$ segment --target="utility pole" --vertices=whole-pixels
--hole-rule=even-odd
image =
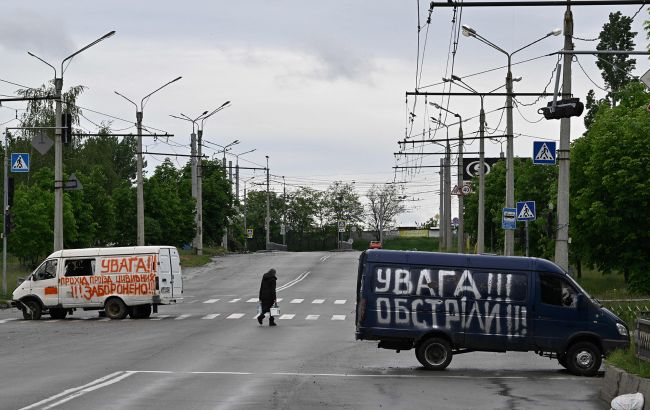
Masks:
[[[568,271],[569,265],[568,256],[569,222],[570,147],[570,136],[571,132],[570,123],[570,118],[562,118],[560,121],[560,146],[557,154],[557,158],[559,163],[557,205],[557,222],[555,250],[555,261],[559,266]],[[564,51],[573,50],[572,35],[573,37],[573,20],[570,3],[569,1],[564,17]],[[563,59],[564,70],[563,73],[563,84],[562,89],[564,94],[571,94],[571,70],[572,54],[564,54]]]
[[[457,229],[458,239],[458,253],[464,253],[464,199],[462,190],[463,184],[463,138],[462,119],[459,114],[458,118],[460,119],[459,130],[459,143],[458,166],[458,172],[457,181],[458,187],[461,191],[458,196],[458,212],[459,224]]]
[[[270,187],[269,164],[269,157],[267,154],[266,159],[266,215],[265,219],[266,241],[266,250],[269,250],[270,242]]]
[[[514,208],[514,151],[513,118],[513,107],[512,103],[513,99],[512,95],[513,91],[513,81],[511,67],[511,54],[507,54],[508,58],[508,69],[506,79],[506,90],[507,94],[506,101],[506,117],[507,121],[506,132],[506,208]],[[514,256],[514,230],[509,229],[505,229],[504,256]]]
[[[197,188],[196,197],[196,206],[197,210],[196,223],[196,230],[197,230],[195,238],[196,252],[197,255],[202,255],[203,243],[203,231],[202,226],[203,222],[202,213],[202,178],[203,174],[202,167],[202,143],[203,127],[201,126],[197,131],[197,146],[196,169]]]
[[[450,251],[453,246],[453,236],[451,226],[451,173],[450,160],[451,152],[450,147],[449,140],[447,140],[446,147],[446,154],[444,159],[445,181],[445,222],[445,239],[446,243],[445,245],[447,250]]]
[[[283,227],[282,231],[283,241],[283,245],[287,246],[286,245],[286,185],[285,176],[282,176],[283,182]]]
[[[444,162],[444,158],[440,158],[440,195],[439,208],[440,212],[439,231],[439,247],[442,252],[446,249],[446,243],[445,239],[446,229],[444,229],[445,214],[445,204],[444,197],[445,199],[444,180],[445,169]]]

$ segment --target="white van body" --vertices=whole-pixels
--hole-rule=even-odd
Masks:
[[[48,256],[24,282],[19,285],[13,293],[13,304],[22,309],[25,319],[39,319],[42,313],[48,313],[54,318],[63,318],[68,314],[79,308],[86,310],[104,310],[110,319],[123,319],[128,313],[134,318],[146,318],[151,314],[151,310],[157,311],[157,305],[175,303],[181,301],[183,288],[179,254],[176,248],[171,246],[138,246],[132,247],[68,249],[55,252]]]

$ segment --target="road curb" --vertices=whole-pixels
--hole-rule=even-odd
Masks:
[[[600,392],[600,398],[609,405],[612,399],[620,395],[640,392],[646,397],[650,397],[650,379],[645,378],[632,374],[628,373],[623,370],[609,364],[605,364],[605,373]],[[644,409],[650,409],[650,403],[644,405]]]

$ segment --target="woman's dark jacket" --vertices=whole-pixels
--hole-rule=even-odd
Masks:
[[[259,294],[259,298],[262,304],[268,306],[272,305],[276,300],[276,278],[274,269],[264,274],[261,283]]]

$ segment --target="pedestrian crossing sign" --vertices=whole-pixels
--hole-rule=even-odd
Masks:
[[[30,154],[26,153],[11,153],[11,172],[29,172],[30,160]]]
[[[533,164],[547,164],[554,165],[556,162],[556,141],[533,141]]]
[[[517,220],[520,221],[531,221],[536,219],[535,208],[535,201],[525,201],[523,202],[517,202],[516,210]]]

